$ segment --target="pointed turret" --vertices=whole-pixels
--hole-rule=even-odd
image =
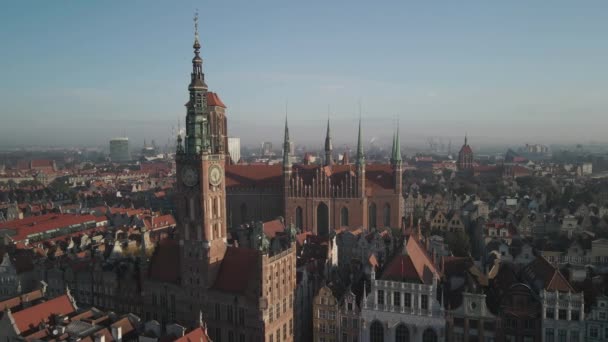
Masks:
[[[363,150],[362,131],[361,122],[361,118],[359,118],[358,135],[357,149],[356,164],[359,166],[363,166],[365,163],[365,158]]]
[[[291,171],[291,157],[290,155],[291,145],[288,126],[287,116],[286,115],[285,122],[284,138],[283,149],[283,165],[286,170],[287,168]]]
[[[330,124],[329,117],[327,123],[327,128],[325,142],[325,164],[326,166],[333,165],[332,152],[333,148],[332,144],[330,128]]]
[[[195,29],[195,37],[193,46],[195,55],[192,61],[193,69],[191,75],[191,81],[188,87],[189,93],[189,100],[186,105],[187,109],[185,145],[185,153],[190,154],[198,154],[202,152],[209,152],[210,147],[209,134],[209,126],[207,102],[207,92],[208,88],[204,80],[204,75],[202,67],[203,61],[200,55],[200,46],[198,31],[198,13],[194,17]]]
[[[402,161],[401,157],[400,144],[399,131],[397,128],[397,131],[393,139],[393,146],[392,150],[391,163],[394,165],[396,165]]]

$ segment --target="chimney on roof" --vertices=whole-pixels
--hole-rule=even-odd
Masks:
[[[100,334],[95,335],[94,340],[94,342],[105,342],[105,335],[102,334],[102,333],[98,333]]]
[[[170,324],[166,326],[166,331],[168,335],[173,335],[176,337],[182,337],[186,334],[185,333],[186,328],[178,324]]]

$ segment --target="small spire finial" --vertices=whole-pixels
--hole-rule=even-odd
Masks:
[[[195,10],[195,15],[193,20],[194,22],[195,32],[195,36],[198,40],[198,17],[199,19],[198,9]]]

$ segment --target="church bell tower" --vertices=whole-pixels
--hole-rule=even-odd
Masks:
[[[204,77],[198,32],[198,14],[194,18],[195,25],[194,54],[190,83],[188,87],[189,95],[186,118],[186,132],[182,145],[182,136],[178,136],[176,156],[176,171],[175,200],[177,208],[177,233],[180,245],[181,285],[192,292],[212,286],[226,251],[227,228],[226,223],[225,161],[226,155],[224,151],[225,120],[215,120],[213,116],[215,112],[211,110],[208,103],[210,96],[213,101],[219,101],[216,94],[209,93]]]

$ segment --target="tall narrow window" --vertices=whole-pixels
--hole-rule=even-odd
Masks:
[[[241,223],[247,222],[248,217],[247,216],[247,207],[246,203],[242,203],[240,207],[240,211]]]
[[[376,219],[376,207],[375,203],[371,203],[368,208],[368,228],[374,228],[378,225],[376,225],[377,220]]]
[[[341,226],[348,226],[349,224],[349,213],[347,208],[345,207],[344,206],[341,210]]]
[[[296,210],[296,227],[303,231],[303,211],[301,207],[297,207]]]
[[[387,202],[384,207],[383,214],[383,226],[385,227],[389,227],[390,225],[390,219],[391,213],[390,206]]]

